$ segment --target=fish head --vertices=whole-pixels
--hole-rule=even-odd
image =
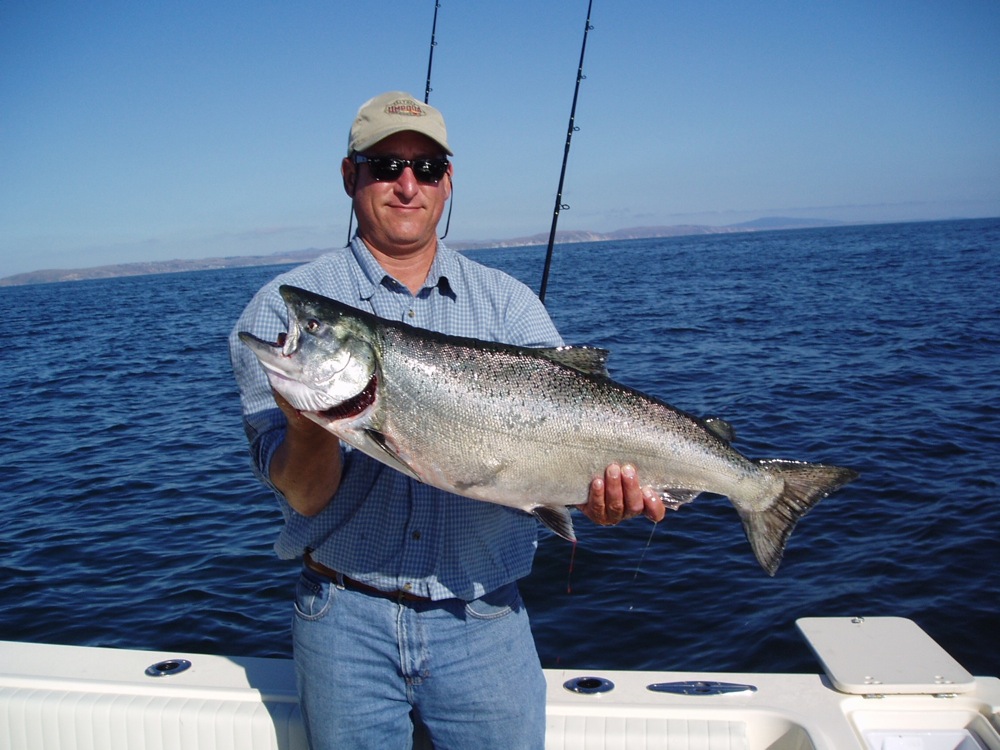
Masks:
[[[364,320],[349,313],[351,308],[311,292],[284,285],[279,291],[288,309],[288,330],[273,343],[265,341],[247,332],[239,332],[240,339],[257,357],[264,369],[272,388],[297,409],[304,412],[326,412],[334,410],[365,392],[377,376],[378,358],[372,329]]]

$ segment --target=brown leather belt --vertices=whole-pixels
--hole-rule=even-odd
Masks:
[[[396,601],[403,601],[429,603],[433,601],[431,598],[417,595],[405,590],[385,591],[356,580],[344,575],[313,560],[310,554],[306,552],[303,557],[305,566],[314,572],[326,578],[336,585],[341,586],[346,589],[355,591]]]

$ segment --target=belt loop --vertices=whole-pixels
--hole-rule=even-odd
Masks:
[[[345,590],[346,586],[345,587],[344,576],[341,572],[337,572],[335,576],[334,585],[340,590]]]

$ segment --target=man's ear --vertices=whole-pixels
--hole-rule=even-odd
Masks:
[[[357,176],[357,165],[349,158],[344,158],[342,162],[341,169],[343,185],[345,191],[348,196],[353,198],[355,193]]]

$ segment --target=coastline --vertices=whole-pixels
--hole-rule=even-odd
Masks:
[[[97,279],[230,268],[305,263],[334,248],[308,248],[303,250],[283,251],[261,256],[234,256],[137,262],[68,269],[46,269],[15,274],[0,279],[0,287]],[[797,219],[774,217],[725,226],[685,225],[634,227],[607,232],[571,230],[557,232],[556,245],[682,236],[723,234],[846,226],[850,224],[819,219]],[[548,242],[548,233],[502,240],[470,241],[449,241],[448,246],[458,251],[543,246]]]

